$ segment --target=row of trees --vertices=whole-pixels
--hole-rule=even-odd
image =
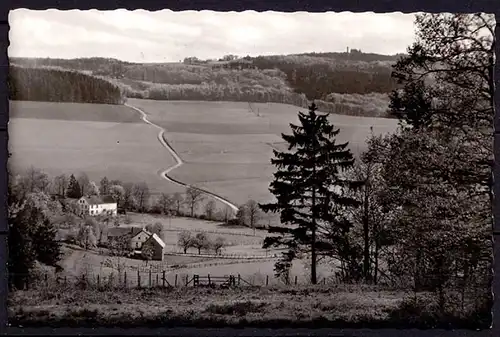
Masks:
[[[391,93],[391,112],[401,120],[401,126],[395,134],[370,137],[367,149],[360,161],[355,161],[346,144],[338,144],[334,138],[340,131],[328,122],[326,114],[318,114],[313,103],[308,113],[299,113],[300,125],[291,125],[292,133],[282,137],[289,145],[289,151],[275,151],[272,163],[278,168],[269,187],[277,202],[259,205],[263,211],[280,213],[282,226],[269,227],[271,235],[265,239],[264,247],[284,247],[288,249],[274,267],[278,275],[286,275],[295,259],[308,257],[310,261],[311,283],[317,283],[317,263],[339,263],[339,276],[347,282],[361,281],[375,283],[382,282],[418,292],[429,291],[436,293],[438,309],[443,313],[466,315],[490,320],[492,247],[491,243],[492,215],[493,115],[494,17],[487,15],[422,14],[417,16],[417,42],[408,49],[408,55],[394,65],[394,78],[398,79],[402,88]]]
[[[8,84],[10,100],[38,101],[59,102],[92,103],[111,104],[123,104],[124,100],[121,89],[116,85],[106,80],[79,72],[61,69],[47,68],[30,68],[11,65],[9,69]]]
[[[204,233],[198,233],[194,235],[189,231],[184,231],[178,234],[178,246],[182,248],[184,253],[186,254],[189,248],[195,248],[198,250],[198,254],[201,254],[201,250],[205,250],[208,251],[213,250],[215,254],[220,254],[223,249],[228,245],[224,237],[219,236],[214,239]]]
[[[82,172],[76,175],[61,174],[52,178],[46,173],[39,169],[32,166],[20,174],[12,177],[13,187],[18,195],[24,197],[30,193],[41,192],[50,195],[55,195],[62,199],[68,198],[77,200],[83,196],[93,196],[110,195],[116,200],[119,209],[127,211],[150,212],[159,214],[195,217],[200,216],[208,220],[216,220],[228,222],[233,216],[233,212],[228,206],[218,210],[215,200],[207,200],[204,192],[194,187],[188,187],[184,194],[178,192],[173,194],[162,193],[156,196],[152,194],[146,182],[137,183],[125,182],[115,179],[111,180],[104,176],[98,183],[89,179],[88,175]],[[74,204],[63,201],[64,208],[75,214],[78,210]],[[199,208],[202,203],[204,206],[200,215]]]

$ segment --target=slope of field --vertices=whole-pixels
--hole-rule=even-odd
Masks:
[[[113,179],[118,179],[135,183],[145,181],[153,192],[171,192],[182,191],[177,187],[160,178],[158,172],[175,164],[173,158],[158,142],[156,130],[142,122],[135,111],[123,106],[92,104],[31,102],[17,102],[10,102],[9,149],[13,154],[9,162],[14,169],[24,169],[32,165],[43,170],[52,175],[86,172],[92,180],[98,181],[104,176]]]
[[[183,166],[171,172],[172,176],[182,181],[199,186],[239,204],[251,199],[263,202],[273,199],[268,190],[274,168],[270,163],[273,148],[279,148],[283,146],[280,134],[290,132],[289,123],[298,123],[297,114],[299,108],[293,106],[272,103],[258,104],[219,102],[178,102],[129,99],[128,103],[141,109],[148,114],[148,119],[166,129],[165,137],[185,162]],[[349,142],[351,150],[357,155],[366,148],[365,141],[370,134],[370,126],[375,134],[391,132],[397,128],[397,120],[378,118],[370,118],[339,115],[331,115],[331,121],[342,130],[338,137],[339,142]]]

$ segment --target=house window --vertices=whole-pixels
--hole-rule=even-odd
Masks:
[[[140,243],[136,242],[136,248],[139,248],[139,244]]]
[[[92,215],[94,213],[92,209],[90,212]]]

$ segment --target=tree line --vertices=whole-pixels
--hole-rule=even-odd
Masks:
[[[494,89],[493,73],[494,59],[494,17],[486,14],[422,14],[417,16],[417,42],[408,48],[408,54],[393,66],[393,76],[402,86],[390,94],[391,113],[401,121],[398,132],[384,136],[372,136],[367,140],[368,148],[356,162],[346,143],[338,143],[335,139],[340,130],[328,121],[327,114],[318,113],[314,102],[307,113],[299,113],[299,123],[291,126],[291,133],[282,135],[283,140],[289,144],[289,151],[275,151],[271,163],[277,167],[269,189],[275,196],[276,202],[259,205],[262,211],[279,213],[282,226],[271,226],[263,247],[287,248],[274,268],[278,276],[287,278],[294,260],[306,258],[310,261],[310,277],[313,284],[317,283],[317,266],[321,263],[337,266],[337,277],[348,283],[359,282],[388,285],[413,292],[414,297],[405,305],[428,316],[431,312],[441,319],[454,317],[485,326],[491,323],[492,193]],[[432,303],[421,303],[418,294],[430,292],[435,295]]]
[[[379,116],[386,117],[386,105],[379,108],[368,107],[364,104],[348,105],[331,100],[331,94],[359,94],[363,95],[375,93],[388,94],[396,85],[390,75],[391,69],[387,62],[393,62],[394,57],[387,59],[382,57],[378,60],[366,62],[354,57],[350,59],[328,55],[307,55],[269,56],[238,58],[232,57],[221,63],[213,62],[186,62],[182,64],[134,64],[111,59],[94,58],[69,60],[47,59],[14,59],[15,63],[30,67],[28,72],[37,71],[45,66],[91,72],[94,76],[104,76],[118,86],[125,97],[162,100],[216,100],[254,102],[272,102],[290,104],[306,108],[308,100],[315,99],[321,110],[334,113],[364,116]],[[19,99],[120,104],[123,95],[110,88],[101,88],[101,96],[92,101],[94,96],[86,94],[90,89],[79,88],[71,89],[71,85],[64,79],[66,86],[54,94],[48,88],[41,91],[35,89],[11,90],[13,99]],[[57,81],[58,73],[43,73],[49,80]],[[25,88],[26,73],[15,86]],[[103,79],[96,80],[90,76],[91,81],[107,81]],[[53,68],[45,71],[57,71]],[[86,81],[78,79],[77,83]]]
[[[41,67],[35,68],[22,67],[14,65],[10,65],[8,79],[9,100],[39,101],[56,102],[90,103],[113,104],[123,104],[124,101],[122,93],[119,87],[104,79],[95,77],[84,73],[62,69],[46,68]]]

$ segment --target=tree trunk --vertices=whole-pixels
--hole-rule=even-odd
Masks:
[[[313,188],[312,195],[312,225],[311,246],[311,282],[313,285],[318,283],[317,282],[316,259],[317,259],[316,254],[316,249],[315,245],[316,237],[316,222],[315,213],[316,193],[315,188]]]
[[[375,237],[375,242],[374,261],[374,265],[373,280],[374,284],[377,284],[378,276],[378,262],[379,248],[378,225],[375,230],[375,228],[374,227]]]
[[[364,190],[364,202],[363,209],[364,207],[363,222],[363,226],[364,248],[363,273],[365,281],[369,281],[370,277],[370,262],[369,239],[369,214],[368,209],[369,205],[368,196],[368,189],[369,185],[366,183]]]

